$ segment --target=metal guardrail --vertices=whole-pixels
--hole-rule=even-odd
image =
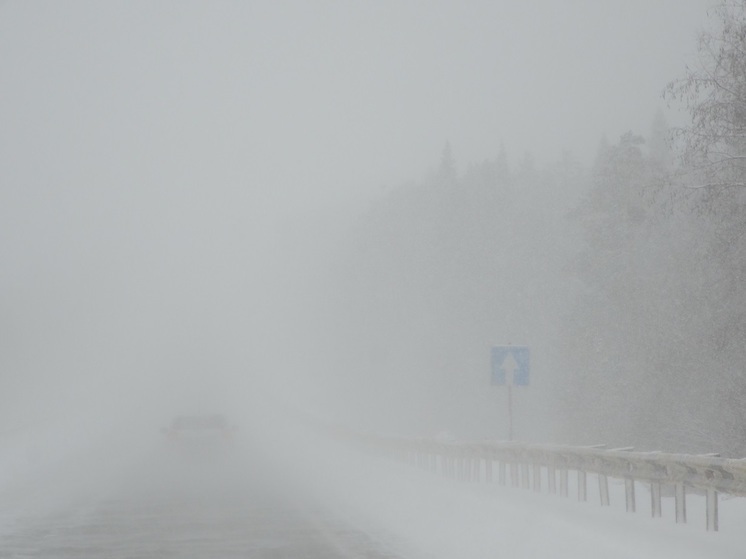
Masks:
[[[718,531],[718,493],[746,497],[746,459],[725,459],[713,454],[703,455],[692,455],[655,452],[634,452],[632,448],[606,449],[604,445],[589,447],[525,444],[510,442],[455,442],[425,439],[410,439],[346,433],[337,431],[337,436],[407,461],[427,470],[455,479],[467,481],[479,481],[484,473],[485,481],[493,481],[494,467],[497,463],[497,481],[505,486],[509,478],[511,485],[540,491],[546,478],[548,493],[557,493],[557,481],[559,481],[559,495],[567,496],[569,471],[577,472],[578,500],[587,501],[587,474],[595,474],[598,478],[601,506],[610,505],[608,477],[624,480],[627,512],[636,511],[635,482],[650,484],[652,517],[662,517],[661,501],[664,488],[673,488],[675,502],[676,522],[686,522],[686,493],[704,493],[706,500],[706,528],[712,531]]]

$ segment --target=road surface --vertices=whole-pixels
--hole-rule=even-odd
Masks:
[[[383,458],[304,436],[260,445],[269,452],[216,453],[211,450],[196,455],[156,451],[133,463],[129,457],[136,455],[125,444],[86,454],[58,468],[32,489],[14,484],[23,491],[0,492],[0,558],[109,559],[167,558],[340,559],[481,559],[488,557],[576,559],[586,557],[657,559],[744,558],[745,549],[741,528],[746,520],[746,508],[739,499],[722,499],[720,533],[705,532],[702,500],[693,495],[689,502],[690,524],[676,525],[669,509],[662,518],[652,518],[643,510],[631,515],[624,508],[623,485],[616,485],[611,507],[600,507],[596,495],[588,502],[488,483],[462,483]]]
[[[5,558],[95,559],[178,558],[330,559],[343,558],[392,559],[397,556],[380,543],[311,500],[284,489],[284,480],[268,475],[267,468],[243,459],[207,456],[195,457],[171,456],[164,460],[152,460],[112,482],[99,486],[96,494],[79,479],[71,482],[87,488],[73,494],[62,507],[41,507],[18,515],[2,537],[0,557]]]

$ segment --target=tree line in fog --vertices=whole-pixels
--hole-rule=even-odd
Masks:
[[[528,155],[513,159],[501,147],[492,159],[462,167],[447,144],[438,165],[423,180],[396,188],[372,203],[347,237],[336,272],[335,302],[342,318],[336,326],[350,353],[350,385],[362,395],[356,402],[372,415],[384,410],[404,415],[414,431],[430,432],[440,424],[461,426],[466,433],[481,435],[479,411],[495,405],[487,384],[486,357],[490,344],[529,343],[533,348],[536,374],[545,374],[546,407],[553,429],[539,435],[570,443],[604,443],[670,451],[746,453],[746,105],[746,1],[725,2],[711,12],[711,29],[700,37],[697,70],[687,69],[662,92],[666,102],[687,107],[692,122],[684,128],[670,129],[661,112],[653,117],[649,131],[629,132],[612,141],[602,140],[590,169],[567,154],[551,165],[539,165]]]

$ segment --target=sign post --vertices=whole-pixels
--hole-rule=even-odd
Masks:
[[[507,385],[509,423],[508,436],[509,440],[513,441],[513,415],[512,386],[527,386],[529,382],[530,349],[526,346],[495,346],[491,348],[491,385]]]

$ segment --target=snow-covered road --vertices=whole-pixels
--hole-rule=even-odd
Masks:
[[[276,433],[271,454],[244,451],[194,457],[173,456],[154,448],[122,468],[113,468],[125,461],[109,452],[89,451],[69,460],[51,476],[40,476],[37,483],[3,491],[0,520],[0,558],[178,557],[333,558],[481,559],[489,557],[578,559],[588,557],[651,559],[742,558],[746,550],[741,528],[746,520],[746,506],[741,498],[721,500],[721,533],[709,533],[704,530],[702,497],[692,496],[689,501],[690,524],[675,525],[669,500],[664,503],[664,518],[653,519],[645,512],[645,489],[639,489],[637,514],[624,512],[623,485],[612,484],[612,506],[601,508],[591,490],[588,502],[486,483],[467,483],[448,480],[413,467],[349,449],[307,435],[294,437]]]
[[[73,475],[67,480],[57,478],[52,485],[46,482],[47,492],[36,492],[30,500],[15,499],[21,506],[14,511],[6,510],[0,544],[0,558],[78,559],[83,558],[129,559],[140,558],[290,558],[327,559],[357,557],[388,559],[395,557],[383,546],[316,503],[285,491],[258,461],[248,461],[243,457],[226,454],[213,456],[154,456],[117,478],[85,480]],[[71,490],[64,491],[58,483],[73,485]]]
[[[19,518],[13,532],[5,536],[0,551],[0,557],[27,557],[57,559],[105,558],[115,559],[176,557],[181,558],[312,558],[326,559],[348,557],[387,558],[393,557],[380,548],[363,533],[337,523],[320,510],[305,509],[277,501],[268,496],[240,494],[217,496],[182,495],[169,499],[162,496],[109,498],[96,503],[72,508],[60,513]]]

